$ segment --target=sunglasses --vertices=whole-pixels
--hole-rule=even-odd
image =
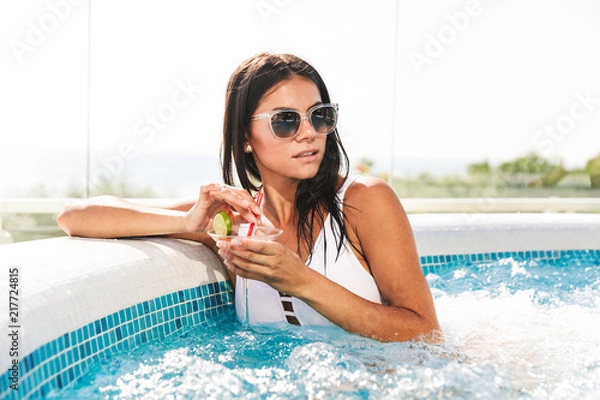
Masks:
[[[275,138],[284,139],[294,138],[298,135],[300,126],[303,120],[309,120],[314,130],[317,135],[326,135],[332,132],[336,127],[338,115],[338,105],[327,103],[325,104],[319,104],[312,107],[304,114],[292,109],[284,109],[266,112],[252,116],[251,120],[269,119],[271,131]]]

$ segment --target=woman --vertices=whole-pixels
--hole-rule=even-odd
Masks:
[[[337,105],[331,103],[325,84],[315,69],[303,60],[289,54],[274,55],[264,53],[245,61],[232,75],[227,90],[222,157],[224,185],[210,184],[201,187],[199,198],[194,202],[183,202],[163,208],[148,208],[111,197],[101,197],[67,207],[58,218],[59,225],[70,235],[105,238],[156,235],[166,235],[198,240],[216,250],[226,266],[232,279],[248,278],[249,319],[253,322],[287,322],[296,324],[337,325],[350,332],[384,341],[402,341],[420,338],[438,331],[439,327],[431,294],[421,269],[409,221],[396,195],[388,185],[376,178],[347,177],[348,160],[336,129]],[[204,232],[211,226],[213,216],[225,209],[236,222],[247,221],[282,228],[283,234],[273,243],[242,238],[214,243]],[[258,206],[251,194],[262,190],[263,201]],[[234,165],[241,188],[234,187]],[[238,314],[243,313],[239,304],[243,296],[236,296]]]

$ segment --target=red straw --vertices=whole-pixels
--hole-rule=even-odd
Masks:
[[[256,202],[259,207],[260,207],[263,197],[263,193],[262,188],[258,193],[257,195]],[[248,237],[252,236],[255,225],[255,224],[253,221],[249,226],[247,235]],[[258,215],[254,214],[256,218]]]

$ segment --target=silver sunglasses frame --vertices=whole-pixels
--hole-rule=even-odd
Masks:
[[[339,111],[339,107],[337,103],[321,103],[323,104],[318,104],[310,108],[306,113],[302,113],[294,109],[279,109],[254,115],[249,119],[252,121],[264,119],[268,119],[271,132],[276,139],[283,140],[287,140],[295,138],[299,134],[301,122],[307,119],[313,128],[314,127],[310,118],[313,112],[320,108],[329,107],[333,108],[335,111],[335,121],[332,130],[326,133],[320,133],[315,130],[315,134],[318,136],[325,136],[334,131],[337,126]],[[284,137],[280,137],[276,135],[273,129],[271,121],[272,116],[281,112],[297,112],[300,116],[300,124],[297,130],[292,136]]]

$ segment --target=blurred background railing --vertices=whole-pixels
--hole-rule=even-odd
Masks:
[[[504,213],[523,212],[538,213],[549,212],[558,213],[562,212],[579,213],[600,213],[600,198],[409,198],[401,200],[407,213]],[[65,204],[78,200],[67,198],[19,198],[17,199],[0,199],[0,244],[53,237],[64,236],[64,232],[56,225],[56,218]],[[160,203],[168,199],[133,198],[128,200],[147,204]]]

